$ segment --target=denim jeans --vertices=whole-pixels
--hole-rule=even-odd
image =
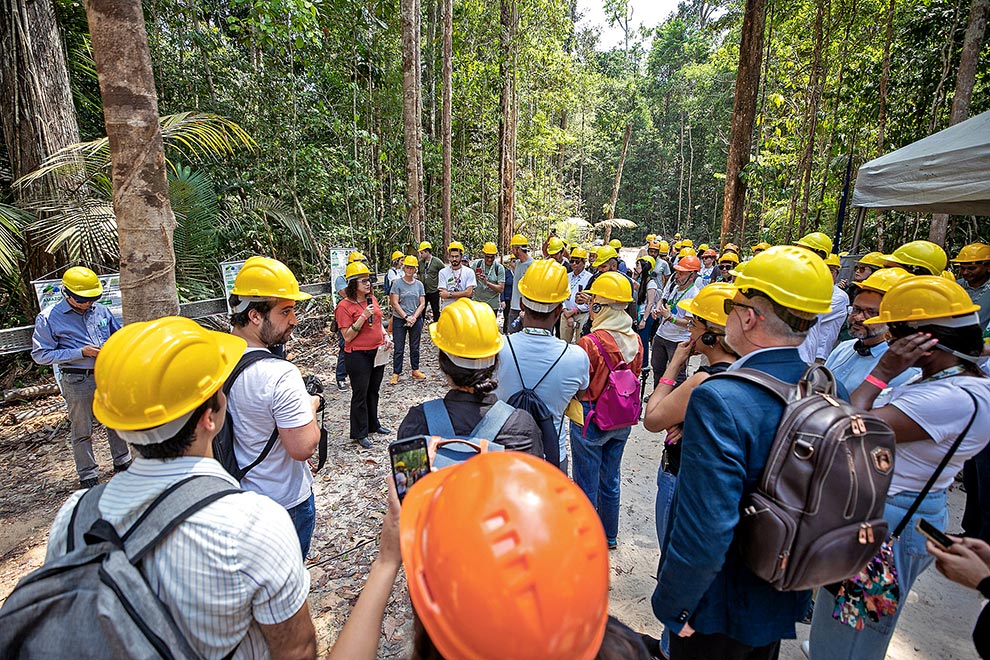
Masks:
[[[639,336],[642,342],[644,350],[642,365],[650,365],[650,348],[652,340],[657,328],[657,320],[652,317],[652,315],[647,315],[644,328],[639,329],[638,323],[635,324],[636,332]]]
[[[966,491],[966,500],[965,509],[962,520],[962,529],[965,534],[985,541],[990,542],[990,444],[976,455],[965,462],[963,468],[963,481]]]
[[[589,429],[589,438],[582,437],[583,427],[572,422],[570,426],[570,435],[572,470],[574,480],[585,493],[596,509],[602,522],[608,541],[613,542],[617,539],[620,496],[620,469],[623,452],[632,427],[626,427],[609,431],[599,431],[595,429]],[[586,416],[590,406],[585,402],[583,404]]]
[[[305,560],[309,552],[311,541],[315,526],[315,499],[312,491],[307,500],[287,510],[288,513],[298,536],[303,558]]]
[[[810,634],[810,660],[883,660],[900,614],[907,602],[908,594],[915,580],[935,560],[925,549],[925,538],[915,529],[918,518],[924,518],[940,530],[944,530],[948,522],[945,490],[936,490],[928,494],[900,537],[893,545],[893,554],[900,587],[900,604],[894,615],[882,617],[878,623],[867,622],[863,631],[858,631],[832,618],[836,598],[824,588],[818,589]],[[918,493],[903,492],[887,498],[884,516],[892,532],[902,519]]]
[[[61,380],[62,393],[67,405],[73,454],[79,480],[96,479],[99,475],[99,468],[94,455],[91,438],[93,422],[93,402],[96,386],[93,374],[81,374],[63,373]],[[107,435],[114,466],[126,464],[131,458],[128,444],[118,436],[116,432],[108,428]]]
[[[338,357],[335,371],[336,381],[341,382],[347,378],[347,373],[345,361],[345,343],[342,330],[337,332],[338,340]]]
[[[419,369],[421,336],[423,324],[423,320],[420,316],[411,327],[407,327],[405,323],[401,318],[395,317],[393,321],[393,337],[394,341],[393,356],[393,374],[402,374],[405,344],[407,336],[409,341],[409,353],[411,369],[415,371]]]

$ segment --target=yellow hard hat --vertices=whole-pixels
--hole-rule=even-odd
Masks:
[[[973,303],[966,291],[957,283],[938,276],[916,276],[904,278],[889,289],[880,304],[878,316],[864,321],[865,324],[876,324],[937,319],[972,314],[979,311],[979,305]],[[973,324],[978,323],[974,317]]]
[[[492,365],[503,344],[494,312],[488,304],[480,303],[468,298],[459,298],[443,309],[437,322],[429,324],[430,337],[437,348],[453,358],[455,363],[466,368],[484,368]]]
[[[609,246],[616,250],[618,250],[622,248],[622,244],[620,240],[618,239],[611,239],[609,242]]]
[[[618,259],[618,255],[615,249],[609,245],[607,246],[601,246],[597,248],[595,259],[593,263],[594,268],[600,266],[612,259]]]
[[[498,251],[496,244],[493,242],[485,242],[482,248],[482,253],[488,255],[496,255]]]
[[[739,250],[739,246],[731,242],[726,244],[723,248],[723,252],[727,252],[729,251],[734,252],[738,254]]]
[[[424,251],[428,250],[432,251],[432,244],[428,241],[423,241],[419,244],[418,249],[418,251]]]
[[[727,261],[731,262],[735,264],[739,264],[739,258],[736,252],[726,252],[719,257],[718,258],[718,263],[721,263]]]
[[[518,283],[518,290],[520,295],[530,301],[544,304],[548,307],[542,309],[538,306],[529,306],[537,311],[543,312],[550,311],[557,305],[570,297],[570,290],[567,272],[564,266],[551,259],[541,259],[532,264],[524,273]]]
[[[618,303],[628,303],[632,301],[632,286],[630,280],[625,276],[617,272],[607,272],[598,276],[591,285],[585,291],[589,294],[602,297]]]
[[[673,246],[674,250],[680,250],[682,246],[682,242],[679,240],[675,242]]]
[[[657,238],[655,234],[647,234],[646,238],[646,242],[648,243],[653,241]]]
[[[755,253],[768,249],[771,245],[767,242],[761,241],[755,245],[751,246],[751,250]]]
[[[397,250],[392,253],[391,258],[392,262],[396,260],[401,259],[405,256],[403,252]]]
[[[63,288],[79,297],[92,299],[99,298],[103,293],[103,287],[98,277],[95,272],[88,268],[80,266],[70,267],[64,274],[61,283]]]
[[[359,251],[352,251],[348,256],[348,264],[360,261],[361,262],[366,262],[367,258]]]
[[[458,241],[452,241],[448,246],[447,251],[449,252],[455,250],[464,253],[464,247],[462,243]]]
[[[826,255],[832,252],[833,245],[832,240],[828,235],[822,232],[812,232],[799,239],[795,244],[801,246],[825,253]]]
[[[947,256],[944,250],[938,245],[929,241],[921,240],[916,240],[904,244],[899,247],[890,255],[883,255],[886,260],[903,265],[925,269],[932,275],[939,275],[945,268],[947,264]]]
[[[952,272],[947,270],[943,270],[939,276],[946,279],[956,282],[957,280],[956,276]]]
[[[884,257],[883,253],[874,251],[866,254],[856,261],[857,265],[862,264],[876,268],[881,269],[886,267],[886,260]]]
[[[551,237],[548,241],[547,246],[547,252],[550,256],[561,252],[564,248],[564,242],[559,238],[555,237]]]
[[[246,261],[236,276],[234,285],[231,294],[247,298],[276,298],[299,301],[311,299],[311,295],[300,291],[299,283],[293,273],[281,262],[273,258],[254,256]]]
[[[370,271],[364,263],[360,262],[356,262],[348,265],[345,270],[345,279],[349,281],[357,277],[364,275],[370,275]]]
[[[882,268],[874,272],[861,282],[853,282],[852,284],[863,290],[872,291],[885,295],[887,291],[903,279],[909,277],[914,277],[907,271],[898,267],[891,268]]]
[[[703,287],[694,298],[678,301],[678,307],[698,318],[722,326],[726,326],[727,318],[724,309],[724,300],[730,300],[735,296],[736,290],[735,286],[726,282],[717,282]]]
[[[402,468],[406,467],[404,461],[397,461],[395,464],[396,468]]]
[[[155,428],[179,419],[196,409],[219,389],[237,364],[246,347],[246,341],[230,334],[207,330],[192,320],[182,317],[163,317],[152,321],[131,323],[112,335],[102,347],[95,364],[96,389],[93,401],[93,413],[102,424],[119,431],[135,431]],[[127,437],[127,441],[137,444],[150,444],[155,439]],[[162,430],[165,437],[158,438],[158,443],[178,433],[179,428]]]
[[[825,260],[826,265],[830,267],[834,267],[841,268],[841,260],[839,256],[834,253],[830,253]]]
[[[681,239],[681,234],[679,233],[675,233],[674,236],[675,239]]]
[[[645,256],[638,257],[638,261],[642,261],[648,264],[649,268],[647,272],[651,272],[655,269],[656,261],[653,257],[648,255],[643,255]]]
[[[955,259],[951,259],[952,263],[972,263],[990,261],[990,245],[982,243],[972,243],[963,247],[959,252]]]
[[[681,243],[682,247],[682,248],[687,247],[692,247],[693,249],[693,241],[690,239],[683,239]]]
[[[706,243],[702,243],[697,246],[697,250],[702,253],[708,250],[710,246]]]
[[[668,242],[662,239],[659,244],[659,249],[662,254],[668,254],[670,250],[670,246]]]
[[[689,256],[697,256],[697,251],[692,247],[682,247],[679,251],[677,255],[679,259]]]
[[[579,259],[586,260],[588,257],[588,251],[580,247],[576,247],[571,250],[570,255],[570,259]]]
[[[528,239],[524,236],[520,234],[516,234],[511,237],[510,243],[510,247],[529,247]]]
[[[776,246],[760,253],[747,262],[744,270],[736,269],[730,272],[736,277],[733,283],[736,289],[743,291],[751,289],[761,292],[785,308],[815,314],[828,313],[831,309],[831,301],[834,284],[831,273],[822,259],[804,249],[793,246]]]
[[[403,260],[403,266],[419,267],[419,263],[418,257],[410,255],[411,256],[406,256]]]

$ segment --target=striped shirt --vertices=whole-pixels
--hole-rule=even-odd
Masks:
[[[141,566],[149,584],[163,602],[192,646],[205,658],[222,658],[237,646],[236,658],[270,658],[270,652],[258,624],[270,625],[283,622],[298,612],[307,599],[310,578],[302,563],[299,541],[286,510],[263,495],[246,492],[224,497],[192,515],[146,557]],[[237,482],[212,458],[187,456],[169,460],[135,458],[130,469],[112,478],[99,503],[100,512],[122,536],[149,504],[171,484],[193,475],[216,475],[237,486]],[[65,554],[67,527],[71,512],[84,490],[73,493],[57,514],[50,533],[46,562]]]

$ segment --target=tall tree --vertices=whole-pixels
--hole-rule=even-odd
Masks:
[[[741,175],[750,158],[752,135],[755,118],[760,80],[766,12],[766,0],[747,0],[743,21],[730,133],[729,153],[727,159],[720,241],[724,244],[730,237],[742,239],[741,233],[747,182]]]
[[[114,211],[117,222],[120,258],[120,282],[125,322],[144,321],[178,313],[173,238],[176,222],[170,203],[156,91],[141,4],[139,0],[87,0],[86,9],[103,103],[105,124],[110,148]]]
[[[443,33],[442,60],[442,81],[443,91],[441,128],[442,136],[442,188],[441,211],[443,226],[444,245],[450,243],[452,236],[451,203],[452,171],[452,45],[453,23],[453,0],[441,0],[443,7],[443,16],[442,29]]]
[[[517,17],[516,0],[500,0],[500,47],[501,51],[500,72],[502,87],[500,98],[499,145],[499,161],[500,183],[498,206],[500,248],[504,251],[508,249],[510,240],[515,228],[516,135],[517,125],[515,48],[515,37]]]
[[[964,39],[962,53],[957,73],[956,85],[949,125],[954,125],[968,118],[978,62],[986,28],[987,18],[990,11],[990,0],[972,0],[970,15]],[[941,245],[945,243],[949,217],[948,214],[933,214],[929,232],[929,240]]]
[[[620,155],[615,175],[612,193],[609,204],[606,211],[606,218],[610,221],[614,219],[615,215],[615,210],[621,185],[622,175],[628,151],[629,142],[631,137],[632,121],[626,123]],[[604,240],[608,242],[611,236],[612,226],[610,222],[605,228]]]
[[[424,239],[424,222],[422,169],[420,163],[422,145],[421,112],[419,86],[420,46],[417,37],[417,25],[419,21],[417,0],[400,0],[400,13],[402,61],[403,130],[405,147],[406,201],[407,222],[411,230],[414,241],[418,243]]]

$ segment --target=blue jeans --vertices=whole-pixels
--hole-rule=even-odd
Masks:
[[[673,496],[677,481],[677,477],[659,467],[657,477],[657,493],[655,505],[655,514],[658,545],[662,550],[667,531]],[[670,656],[669,645],[670,638],[668,628],[665,626],[660,639],[660,647],[665,655]]]
[[[345,352],[345,343],[342,330],[337,332],[338,338],[338,357],[335,372],[337,382],[341,382],[345,380],[347,376],[346,366],[344,358]]]
[[[596,429],[589,429],[589,438],[582,437],[583,427],[572,422],[570,426],[570,436],[573,479],[585,493],[597,510],[609,542],[615,542],[617,537],[620,497],[620,466],[625,445],[632,427],[626,427],[609,431],[600,431]],[[586,415],[588,410],[588,403],[583,403]]]
[[[893,545],[893,554],[900,587],[900,604],[894,615],[881,618],[878,623],[867,622],[863,631],[858,631],[832,618],[836,598],[824,588],[818,589],[810,634],[810,660],[883,660],[900,614],[907,602],[908,594],[915,580],[935,560],[925,549],[925,538],[915,529],[918,518],[924,518],[940,530],[944,530],[948,522],[945,490],[937,490],[928,494],[898,540]],[[918,493],[903,492],[888,497],[884,514],[892,532],[902,519]]]
[[[401,318],[395,317],[393,321],[393,337],[394,341],[393,366],[393,374],[402,374],[405,344],[407,335],[409,342],[409,352],[411,369],[414,371],[419,369],[420,355],[420,345],[423,322],[422,317],[418,318],[412,327],[407,327],[405,323]]]
[[[647,315],[645,327],[639,330],[638,323],[636,325],[636,332],[641,339],[644,349],[642,365],[650,365],[650,348],[652,340],[657,328],[657,319],[653,319],[652,315]]]
[[[301,548],[303,560],[305,561],[309,551],[312,537],[315,526],[315,499],[312,491],[309,498],[303,502],[287,510],[297,534]]]

